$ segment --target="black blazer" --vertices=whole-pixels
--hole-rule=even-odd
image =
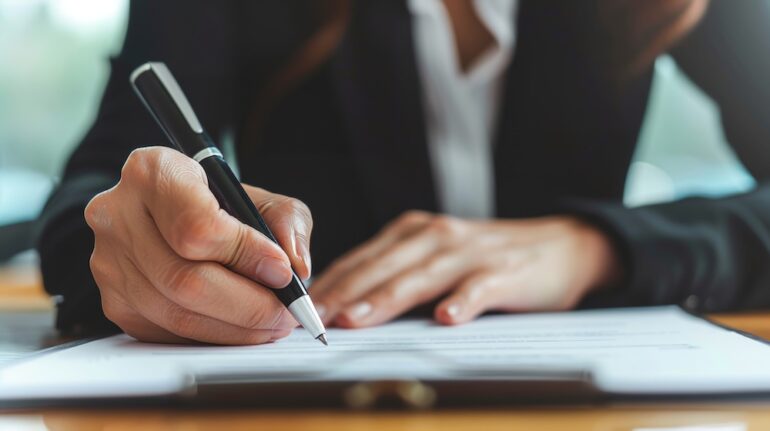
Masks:
[[[128,153],[139,146],[166,145],[166,141],[130,89],[127,78],[134,67],[149,60],[166,62],[179,80],[206,127],[216,138],[229,131],[235,136],[242,181],[303,199],[314,213],[313,260],[319,271],[337,256],[374,234],[383,224],[407,209],[437,210],[427,150],[423,104],[406,1],[353,0],[352,20],[339,46],[324,64],[273,105],[256,140],[238,134],[262,86],[314,30],[314,0],[263,0],[256,2],[229,0],[133,0],[124,48],[111,62],[111,74],[96,121],[68,162],[62,181],[43,212],[39,243],[44,281],[49,292],[61,296],[58,325],[62,329],[103,324],[98,291],[87,267],[93,239],[81,212],[92,195],[115,184]],[[694,199],[634,209],[624,208],[622,201],[625,180],[647,104],[652,77],[651,70],[634,81],[617,86],[611,52],[617,45],[599,22],[595,1],[521,0],[516,53],[507,72],[494,153],[498,217],[512,218],[571,212],[597,224],[612,237],[625,262],[627,278],[608,303],[645,305],[683,302],[701,311],[770,306],[770,189],[763,184],[770,174],[770,97],[769,2],[760,0],[713,1],[705,19],[672,53],[680,66],[719,105],[728,140],[760,185],[752,193],[721,199]]]

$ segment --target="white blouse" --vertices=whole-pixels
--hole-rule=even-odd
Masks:
[[[495,39],[495,44],[485,52],[464,72],[460,65],[451,22],[442,0],[408,0],[412,17],[418,68],[422,85],[429,151],[438,201],[442,212],[465,218],[490,218],[495,216],[495,196],[492,151],[496,119],[505,71],[513,54],[515,43],[514,15],[517,11],[518,0],[471,0],[480,18]]]

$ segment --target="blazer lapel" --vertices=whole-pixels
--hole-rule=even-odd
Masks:
[[[415,59],[410,14],[404,1],[367,1],[353,3],[353,13],[348,30],[331,61],[332,73],[352,151],[377,224],[382,225],[405,210],[418,209],[433,211],[437,208],[427,145],[422,96]]]

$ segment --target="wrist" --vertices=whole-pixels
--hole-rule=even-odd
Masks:
[[[585,293],[617,284],[622,279],[623,273],[622,264],[614,244],[608,235],[597,226],[581,220],[576,220],[575,228],[579,239],[578,253],[580,265],[584,269],[583,288]]]

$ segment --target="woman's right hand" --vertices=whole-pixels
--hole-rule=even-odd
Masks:
[[[150,147],[134,151],[125,162],[118,185],[92,198],[85,211],[85,217],[96,238],[90,264],[94,279],[100,288],[104,314],[128,334],[142,341],[179,343],[193,341],[221,344],[255,344],[268,342],[286,336],[297,324],[273,293],[265,287],[280,288],[290,283],[292,265],[303,279],[310,276],[309,240],[312,227],[312,219],[308,208],[298,200],[244,185],[245,189],[273,231],[281,246],[223,211],[208,188],[205,174],[199,164],[179,152],[163,147]]]

